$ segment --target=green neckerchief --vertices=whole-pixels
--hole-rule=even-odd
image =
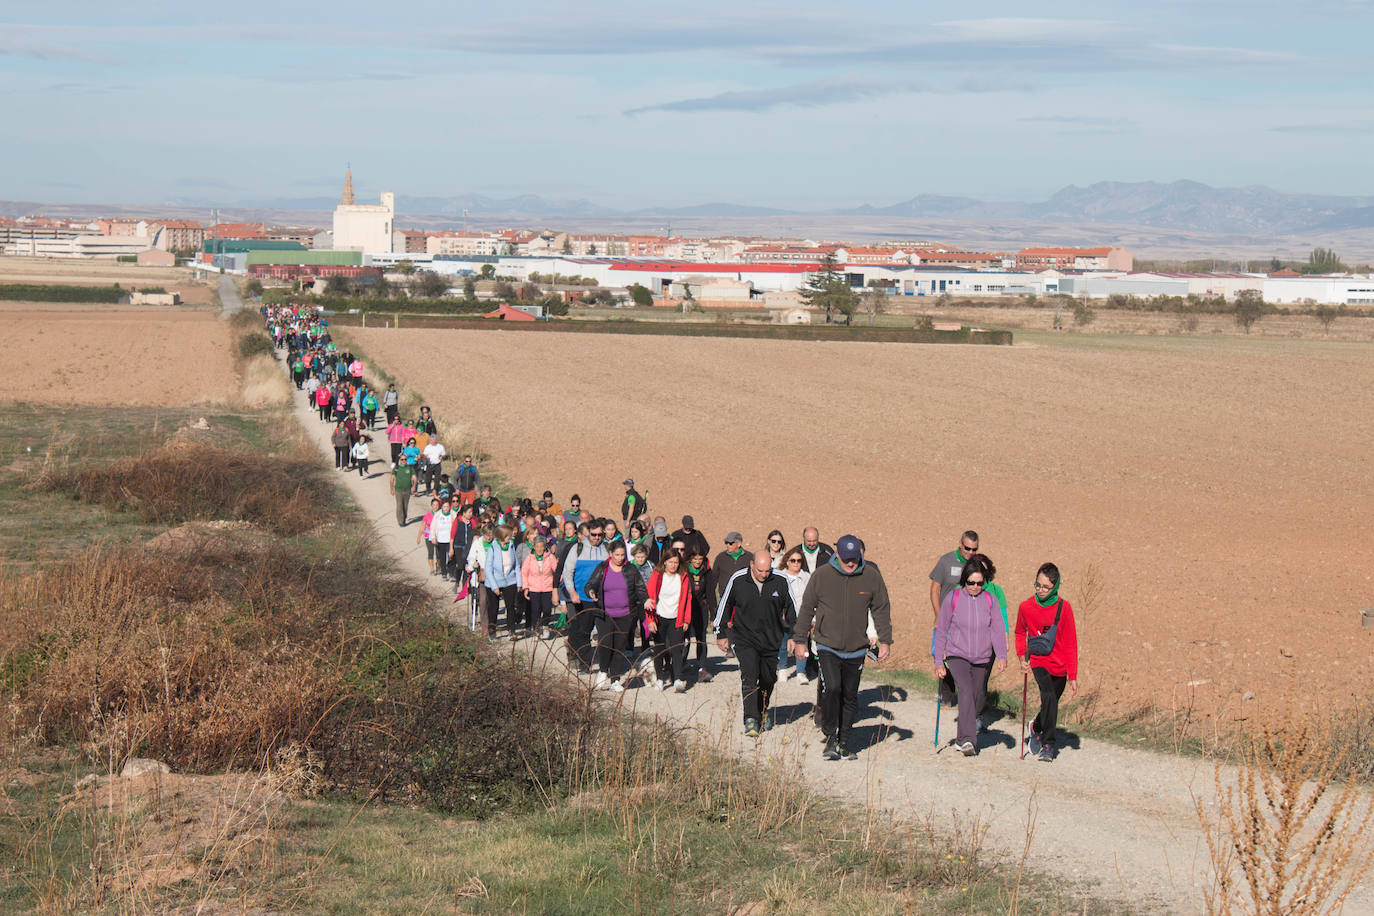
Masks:
[[[1061,582],[1055,584],[1053,588],[1043,600],[1037,595],[1035,595],[1035,600],[1040,607],[1048,607],[1057,602],[1059,593],[1059,588],[1062,583],[1062,579]]]
[[[816,548],[807,548],[803,543],[802,548],[805,552],[810,554],[814,554],[818,553],[819,547],[819,543]]]
[[[963,552],[961,547],[956,549],[956,554],[958,561],[961,565],[966,565],[968,561],[968,558],[964,556]]]
[[[733,552],[727,551],[727,555],[736,560],[741,556],[742,556],[744,552],[743,547],[738,550]]]
[[[627,548],[632,550],[634,546],[637,546],[642,543],[646,539],[642,537],[638,539],[626,539]]]

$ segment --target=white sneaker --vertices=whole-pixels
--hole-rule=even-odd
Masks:
[[[789,668],[785,670],[783,679],[786,680],[792,679],[796,673],[794,668]]]
[[[801,685],[806,685],[810,682],[808,678],[805,673],[800,673],[802,674],[797,675],[797,683]]]
[[[673,689],[678,693],[684,693],[687,688],[687,684],[685,680],[676,680],[673,684]]]
[[[597,689],[602,688],[609,683],[609,677],[604,673],[600,673],[594,683],[592,688]]]
[[[616,693],[624,692],[625,689],[620,680],[618,679],[611,682],[607,689],[611,692]]]

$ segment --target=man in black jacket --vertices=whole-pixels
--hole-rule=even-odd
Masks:
[[[702,533],[694,527],[694,518],[685,514],[682,518],[682,527],[673,533],[672,538],[683,542],[687,551],[695,551],[709,558],[710,554],[710,544]]]
[[[720,650],[728,651],[732,644],[739,662],[745,733],[747,737],[758,737],[777,678],[777,666],[779,651],[786,633],[791,632],[796,620],[796,610],[791,598],[786,579],[772,569],[771,555],[765,550],[754,553],[751,564],[734,573],[726,587],[714,622]]]
[[[834,552],[831,546],[820,541],[820,537],[818,529],[812,525],[804,529],[802,536],[802,542],[803,560],[808,572],[814,574],[817,569],[828,563]]]

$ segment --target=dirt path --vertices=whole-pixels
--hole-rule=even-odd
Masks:
[[[1035,824],[1028,865],[1079,887],[1122,900],[1145,912],[1199,912],[1195,888],[1207,875],[1206,853],[1189,789],[1211,796],[1212,769],[1201,761],[1126,749],[1083,738],[1080,746],[1067,748],[1053,765],[1018,758],[1019,722],[1002,722],[984,737],[982,752],[973,759],[933,748],[934,697],[865,685],[855,736],[862,750],[856,763],[822,761],[820,736],[808,716],[815,688],[782,681],[774,701],[781,725],[754,742],[742,737],[737,679],[732,662],[724,674],[681,695],[642,688],[628,690],[620,700],[629,711],[661,718],[697,732],[719,748],[725,740],[742,758],[781,757],[796,763],[816,790],[855,805],[870,801],[905,818],[986,828],[985,846],[1016,861],[1025,845],[1029,819]],[[428,574],[424,550],[416,545],[417,521],[402,529],[396,525],[385,462],[374,462],[374,473],[366,480],[351,472],[336,475],[375,526],[383,548],[393,554],[403,570],[421,578]],[[332,455],[328,440],[332,426],[320,422],[299,393],[295,394],[296,415],[324,455]],[[536,652],[541,663],[561,668],[561,641],[546,646],[526,640],[518,645]],[[1374,912],[1374,895],[1364,886],[1351,898],[1349,912]],[[946,710],[940,725],[942,741],[954,731],[954,715]],[[412,500],[412,514],[422,512],[428,500]]]

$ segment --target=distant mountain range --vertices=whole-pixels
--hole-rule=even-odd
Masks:
[[[869,205],[822,211],[788,210],[721,202],[673,208],[657,207],[621,211],[585,200],[559,200],[533,195],[499,198],[470,193],[451,197],[397,195],[397,209],[404,224],[428,227],[457,224],[465,215],[478,225],[500,219],[532,225],[553,225],[562,220],[624,221],[643,228],[654,219],[725,220],[797,216],[814,222],[825,217],[1033,221],[1045,223],[1108,224],[1248,236],[1259,236],[1374,228],[1374,197],[1336,196],[1281,192],[1262,186],[1216,188],[1194,181],[1170,182],[1100,182],[1086,187],[1068,186],[1039,203],[993,201],[961,196],[923,194],[882,208]],[[204,219],[208,206],[222,206],[225,219],[283,219],[326,224],[338,198],[309,197],[244,201],[235,206],[203,200],[176,199],[158,207],[110,206],[0,202],[0,215],[13,216],[37,212],[56,216],[137,213],[165,216],[184,215]]]

